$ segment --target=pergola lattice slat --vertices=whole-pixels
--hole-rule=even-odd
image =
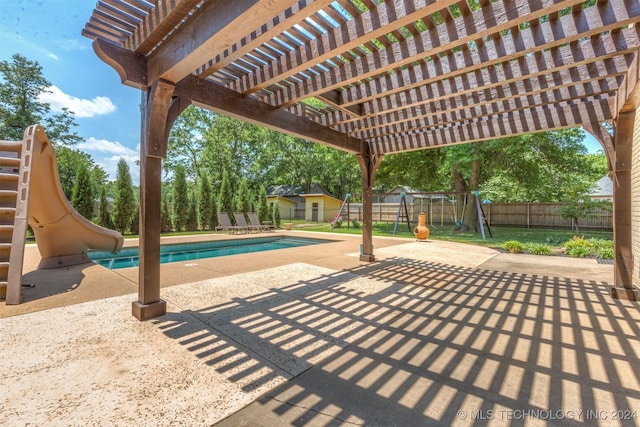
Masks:
[[[507,20],[501,17],[507,14],[506,10],[507,6],[499,1],[492,4],[484,10],[475,11],[476,15],[484,12],[486,21],[483,28],[473,28],[473,32],[463,25],[457,26],[453,23],[446,23],[424,32],[417,37],[396,43],[384,50],[373,52],[369,55],[330,70],[323,76],[315,77],[312,82],[298,88],[295,92],[291,90],[283,93],[267,101],[275,105],[286,106],[308,96],[313,96],[317,93],[312,89],[320,85],[317,80],[332,82],[326,89],[338,89],[350,83],[354,83],[371,77],[375,77],[383,71],[409,66],[414,62],[430,56],[437,52],[445,52],[470,42],[481,42],[483,37],[513,28],[536,17],[549,12],[545,9],[539,9],[537,14],[529,8],[514,10],[521,10],[517,20]],[[246,93],[254,83],[233,89]],[[288,57],[286,63],[298,63],[299,58]],[[564,2],[554,7],[560,9],[571,5],[571,3]],[[265,74],[274,72],[277,68],[273,66],[268,70],[264,70]],[[500,57],[496,54],[488,51],[487,57]],[[497,16],[495,10],[503,15]],[[457,37],[450,37],[453,33]],[[352,43],[359,43],[360,39]]]

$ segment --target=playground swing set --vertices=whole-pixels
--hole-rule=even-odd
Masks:
[[[404,220],[407,224],[409,231],[412,232],[406,199],[406,195],[403,191],[401,195],[396,217],[394,224],[393,234],[397,234],[398,224]],[[490,237],[493,237],[492,232],[480,200],[479,191],[470,191],[475,197],[476,205],[481,233],[483,240],[486,240],[485,225]],[[468,202],[468,197],[469,193],[465,193],[464,198],[464,202],[459,222],[456,216],[456,210],[454,207],[454,220],[458,228],[462,226]]]

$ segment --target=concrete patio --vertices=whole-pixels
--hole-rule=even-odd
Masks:
[[[378,262],[362,264],[358,259],[358,236],[331,236],[336,242],[315,246],[162,265],[163,297],[168,303],[168,315],[143,323],[130,316],[136,290],[136,268],[110,271],[96,265],[80,266],[60,271],[33,271],[36,247],[29,247],[24,277],[37,286],[24,290],[25,303],[19,306],[0,305],[0,335],[5,372],[0,383],[2,425],[129,425],[314,426],[337,425],[397,426],[452,425],[640,425],[637,413],[640,406],[640,337],[638,303],[612,299],[606,294],[613,278],[612,266],[589,259],[513,255],[475,246],[436,241],[416,242],[405,239],[374,238]]]

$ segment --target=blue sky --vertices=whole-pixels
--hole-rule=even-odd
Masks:
[[[81,31],[96,4],[94,0],[0,0],[0,60],[10,61],[13,54],[18,53],[32,61],[37,61],[42,68],[44,77],[52,83],[50,96],[45,99],[54,111],[65,106],[73,110],[78,125],[75,129],[85,141],[76,147],[91,154],[96,163],[103,167],[114,180],[118,160],[122,157],[129,162],[133,179],[137,184],[139,172],[134,162],[139,158],[140,122],[140,91],[123,85],[113,69],[98,59],[91,46],[91,40],[81,36]]]
[[[85,141],[76,147],[90,154],[94,160],[108,172],[111,179],[115,178],[116,164],[121,157],[128,161],[134,182],[138,184],[139,172],[134,162],[139,158],[140,124],[140,91],[123,85],[113,69],[98,59],[93,51],[90,40],[81,36],[81,31],[96,4],[96,0],[0,0],[0,60],[10,61],[13,54],[18,53],[42,66],[44,77],[52,83],[51,94],[45,100],[50,103],[54,111],[65,106],[74,112],[78,126],[76,130]],[[589,135],[585,143],[590,152],[601,150],[599,143]]]

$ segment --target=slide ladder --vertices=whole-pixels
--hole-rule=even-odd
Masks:
[[[85,253],[89,249],[117,252],[122,248],[123,238],[120,233],[99,226],[81,216],[72,206],[63,193],[59,178],[54,148],[40,125],[34,125],[27,128],[22,141],[0,141],[0,298],[5,299],[7,304],[19,304],[22,299],[22,270],[24,259],[26,234],[28,226],[32,227],[41,258],[38,268],[52,268],[65,267],[90,261]]]
[[[20,142],[0,141],[0,298],[12,300],[20,299],[20,291],[23,259],[27,222],[25,216],[23,221],[17,220],[21,213],[25,213],[27,206],[27,195],[24,183],[21,179],[20,170],[28,174],[33,145]],[[16,295],[7,296],[9,292]],[[9,286],[9,284],[17,284],[17,286]]]
[[[399,222],[406,221],[408,228],[409,232],[412,232],[410,221],[409,214],[406,202],[406,195],[403,191],[400,196],[400,201],[396,217],[394,224],[393,234],[395,235],[397,233],[397,229]]]
[[[347,193],[345,198],[342,203],[337,215],[336,215],[334,219],[331,223],[331,230],[333,230],[335,226],[336,223],[341,216],[344,210],[348,203],[348,201],[350,197],[350,193]],[[349,223],[349,218],[347,218],[347,223]]]

